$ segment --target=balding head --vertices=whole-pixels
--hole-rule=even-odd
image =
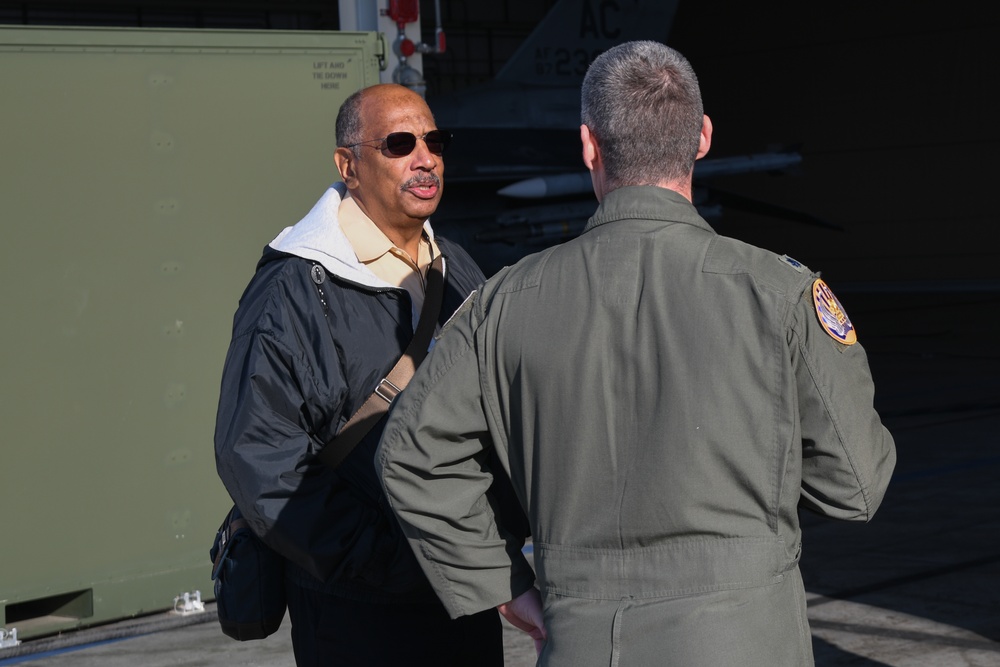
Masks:
[[[390,231],[404,229],[418,234],[425,220],[435,211],[441,196],[444,163],[440,143],[427,141],[426,134],[437,129],[431,111],[422,97],[408,88],[395,84],[379,84],[359,91],[348,98],[342,106],[337,119],[337,149],[335,160],[341,175],[351,194],[361,208],[394,242],[403,247]],[[409,140],[412,148],[408,153],[390,150],[385,137],[396,133]]]
[[[350,95],[342,104],[338,112],[335,125],[336,143],[338,147],[354,145],[365,140],[369,134],[364,128],[365,107],[402,102],[422,105],[430,111],[422,97],[408,88],[397,84],[378,84],[359,90]],[[352,150],[356,155],[360,153],[360,147],[354,146]]]

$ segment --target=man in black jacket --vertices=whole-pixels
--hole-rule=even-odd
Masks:
[[[234,317],[233,337],[224,368],[215,437],[217,467],[221,480],[257,535],[286,559],[286,583],[296,665],[503,665],[501,625],[495,610],[452,622],[421,571],[384,499],[373,466],[373,455],[384,426],[383,418],[334,471],[316,457],[392,368],[412,338],[419,316],[429,264],[440,254],[444,259],[444,291],[440,325],[485,278],[472,259],[458,246],[434,235],[428,220],[441,199],[444,151],[451,136],[437,128],[425,100],[405,87],[389,84],[367,88],[349,97],[338,113],[336,163],[344,182],[330,187],[303,220],[281,232],[265,249]]]

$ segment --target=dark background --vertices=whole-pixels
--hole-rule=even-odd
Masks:
[[[728,207],[714,224],[720,232],[797,257],[836,284],[905,281],[908,289],[997,292],[1000,262],[993,229],[997,217],[990,197],[998,174],[995,157],[1000,141],[1000,104],[997,35],[1000,22],[984,3],[967,0],[948,2],[747,3],[703,0],[681,1],[666,41],[689,57],[701,79],[706,110],[715,123],[713,157],[759,152],[772,148],[798,149],[805,161],[790,175],[747,174],[718,179],[718,189],[816,216],[844,228],[838,232]],[[0,23],[334,30],[339,26],[336,2],[106,0],[102,2],[0,2]],[[554,0],[440,0],[448,47],[446,54],[423,56],[428,100],[433,107],[435,96],[490,80],[552,5]],[[421,2],[424,39],[432,42],[434,2]]]
[[[792,173],[737,175],[712,182],[720,191],[819,217],[841,228],[835,231],[727,205],[712,223],[718,231],[793,257],[821,272],[845,306],[870,357],[877,388],[876,404],[897,441],[899,464],[884,505],[871,525],[857,526],[806,518],[802,569],[810,593],[861,602],[967,629],[993,642],[1000,641],[1000,442],[1000,356],[996,343],[1000,327],[1000,254],[997,249],[997,193],[1000,105],[1000,23],[987,3],[965,0],[942,3],[903,1],[820,3],[681,1],[667,42],[688,56],[700,78],[706,110],[715,123],[713,156],[739,155],[775,148],[798,149],[805,159]],[[339,28],[336,2],[108,2],[0,2],[0,23],[332,30]],[[490,80],[554,2],[529,0],[440,0],[449,52],[423,58],[428,98]],[[461,186],[450,185],[441,211],[446,220],[485,216],[496,201],[462,196]],[[816,639],[819,664],[881,665]],[[425,41],[432,41],[434,2],[421,2]],[[844,631],[859,637],[869,630],[844,622]],[[899,635],[907,641],[938,641],[931,637]],[[836,623],[817,621],[813,629],[835,629]]]

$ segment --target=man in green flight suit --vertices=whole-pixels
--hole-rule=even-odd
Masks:
[[[540,665],[681,665],[685,667],[797,667],[814,664],[799,562],[801,547],[800,506],[842,520],[868,521],[880,505],[895,463],[894,442],[873,407],[874,388],[867,360],[850,320],[827,284],[798,261],[716,234],[692,206],[692,168],[710,147],[712,126],[703,110],[697,78],[684,56],[656,42],[629,42],[607,51],[593,62],[583,83],[581,140],[600,206],[578,238],[526,258],[494,276],[453,315],[428,358],[395,406],[375,458],[384,489],[425,572],[451,616],[470,614],[493,606],[536,639]],[[485,495],[493,475],[509,475],[531,524],[536,573],[522,554],[519,542],[504,534]],[[505,470],[490,470],[484,462],[494,448]]]

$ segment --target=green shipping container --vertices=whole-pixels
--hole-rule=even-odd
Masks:
[[[376,33],[0,27],[0,218],[3,230],[0,293],[0,626],[24,639],[172,608],[184,592],[212,598],[208,550],[230,502],[215,472],[213,434],[220,379],[235,307],[264,245],[284,227],[297,221],[338,175],[333,162],[336,111],[350,92],[378,82],[385,41]]]

